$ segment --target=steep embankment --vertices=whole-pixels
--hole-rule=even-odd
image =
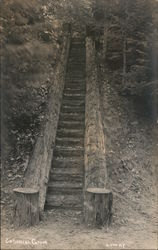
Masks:
[[[131,228],[138,224],[142,231],[144,227],[148,226],[148,227],[156,225],[156,217],[157,196],[156,192],[157,182],[156,178],[157,160],[157,128],[154,128],[144,117],[140,115],[140,108],[139,103],[136,105],[131,98],[120,95],[120,86],[117,84],[119,73],[116,78],[112,72],[103,70],[102,75],[103,76],[101,88],[102,98],[101,97],[103,116],[104,114],[104,130],[106,137],[107,161],[109,180],[109,184],[114,194],[114,221],[116,225],[125,225]]]
[[[62,46],[62,23],[54,13],[50,9],[54,5],[49,6],[47,2],[29,0],[25,1],[13,0],[15,1],[1,1],[0,5],[1,9],[1,33],[2,79],[1,91],[2,107],[2,163],[3,182],[2,197],[4,204],[12,204],[10,197],[12,188],[16,185],[21,185],[23,180],[23,176],[27,168],[28,162],[40,130],[44,123],[47,110],[47,100],[50,88],[54,85],[53,77],[56,64],[57,64]]]
[[[2,54],[2,84],[3,121],[4,121],[3,129],[6,128],[6,131],[3,142],[7,142],[8,150],[4,151],[5,155],[13,149],[13,144],[15,147],[14,156],[19,156],[22,152],[24,146],[25,154],[31,150],[34,143],[32,136],[38,127],[43,118],[41,114],[45,107],[45,102],[51,82],[51,75],[53,71],[61,45],[61,23],[57,20],[55,20],[47,15],[47,8],[40,3],[40,1],[21,1],[1,1],[2,25],[2,48],[4,52]]]

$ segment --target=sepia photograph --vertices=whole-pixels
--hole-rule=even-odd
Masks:
[[[0,55],[1,145],[1,250],[24,250],[28,249],[45,250],[158,250],[158,0],[0,0]]]

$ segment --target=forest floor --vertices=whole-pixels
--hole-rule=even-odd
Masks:
[[[12,224],[11,220],[12,204],[11,197],[12,189],[18,185],[18,180],[6,183],[4,190],[5,194],[5,199],[3,213],[4,218],[2,232],[2,249],[158,249],[157,228],[157,187],[157,146],[156,141],[157,129],[152,126],[145,116],[141,116],[139,112],[140,106],[139,104],[135,110],[134,101],[124,96],[120,95],[120,87],[115,83],[114,74],[109,73],[109,80],[104,71],[101,87],[101,98],[103,110],[104,126],[104,130],[107,137],[107,164],[109,176],[109,184],[114,194],[113,215],[113,220],[112,225],[108,228],[89,228],[84,225],[82,213],[75,211],[54,210],[44,212],[42,220],[38,226],[28,229],[15,229]],[[145,114],[143,110],[142,114]]]
[[[126,209],[125,218],[128,214],[128,221],[120,224],[114,224],[109,228],[92,229],[85,226],[82,220],[82,215],[77,212],[69,211],[69,212],[53,210],[52,211],[45,213],[45,219],[36,227],[29,229],[21,229],[17,230],[11,229],[3,229],[2,232],[3,236],[2,245],[2,249],[157,249],[156,224],[154,228],[150,219],[145,216],[140,216],[139,212],[130,213]]]

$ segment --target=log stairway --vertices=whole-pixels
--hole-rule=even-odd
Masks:
[[[47,194],[46,198],[45,209],[61,208],[65,209],[69,209],[82,210],[83,206],[83,187],[84,177],[83,179],[84,171],[84,144],[85,122],[85,94],[86,90],[85,75],[85,41],[80,38],[72,38],[69,55],[63,97],[60,113],[58,127],[57,129],[56,142],[53,155],[52,166],[49,180],[47,190]]]

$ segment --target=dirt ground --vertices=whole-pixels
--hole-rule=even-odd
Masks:
[[[44,215],[45,217],[44,221],[40,223],[40,225],[36,227],[29,229],[13,230],[15,229],[2,229],[2,249],[157,249],[157,244],[156,223],[154,226],[149,218],[143,215],[140,218],[140,214],[136,213],[134,217],[130,211],[125,212],[125,217],[128,217],[128,221],[129,222],[125,221],[118,225],[114,223],[110,228],[101,228],[95,229],[89,228],[85,226],[82,219],[82,215],[78,212],[68,211],[70,212],[52,210],[52,211]]]

